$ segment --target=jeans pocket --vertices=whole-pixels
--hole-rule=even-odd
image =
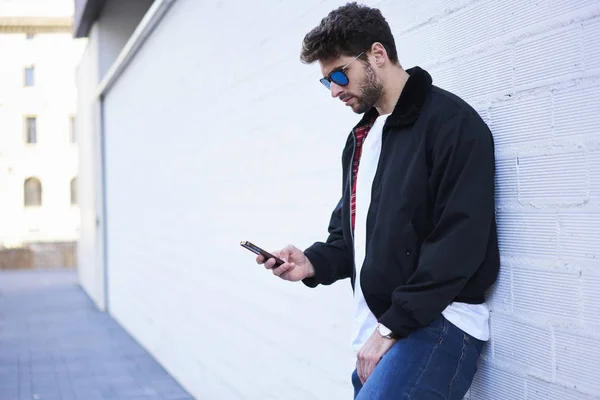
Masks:
[[[444,317],[441,315],[432,320],[432,321],[424,327],[427,329],[434,331],[440,331],[444,330],[444,327],[447,322]]]
[[[484,346],[486,342],[478,339],[468,334],[463,332],[463,340],[471,347],[476,350],[478,355],[481,355]]]
[[[448,333],[449,323],[442,315],[436,318],[427,325],[422,328],[422,333],[426,335],[430,340],[436,340],[438,343],[438,345],[443,343]]]

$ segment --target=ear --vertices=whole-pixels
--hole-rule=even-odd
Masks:
[[[381,43],[377,42],[374,42],[371,47],[370,52],[374,60],[375,64],[379,67],[383,66],[388,61],[388,57],[387,52],[385,48]]]

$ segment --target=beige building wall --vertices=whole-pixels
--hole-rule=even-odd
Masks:
[[[63,1],[43,2],[39,4],[29,1],[17,2],[4,0],[0,2],[0,246],[17,247],[29,242],[71,242],[79,239],[79,212],[75,190],[75,199],[71,198],[71,183],[78,175],[78,154],[77,133],[72,122],[75,116],[77,94],[75,83],[75,69],[81,57],[86,41],[73,39],[70,33],[69,18],[72,11]],[[24,182],[29,178],[37,178],[41,183],[42,191],[41,206],[25,206]],[[36,119],[36,143],[27,143],[26,122],[28,116]],[[33,67],[33,81],[26,82],[26,71],[28,67]],[[53,7],[47,7],[47,3],[55,3]]]

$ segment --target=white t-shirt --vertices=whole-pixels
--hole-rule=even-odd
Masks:
[[[356,354],[375,330],[378,324],[377,320],[367,305],[360,284],[360,273],[364,262],[366,247],[366,219],[371,199],[371,190],[381,151],[383,126],[389,114],[379,116],[372,127],[363,143],[357,176],[354,244],[356,273],[354,297],[355,323],[355,332],[353,344],[353,349]],[[473,305],[453,302],[442,313],[446,319],[463,331],[478,339],[485,341],[489,339],[489,311],[486,304]]]

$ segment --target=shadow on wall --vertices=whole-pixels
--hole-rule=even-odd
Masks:
[[[17,248],[4,248],[0,244],[0,270],[11,269],[25,269],[63,267],[74,268],[77,264],[77,242],[45,242],[43,243],[29,243]]]

